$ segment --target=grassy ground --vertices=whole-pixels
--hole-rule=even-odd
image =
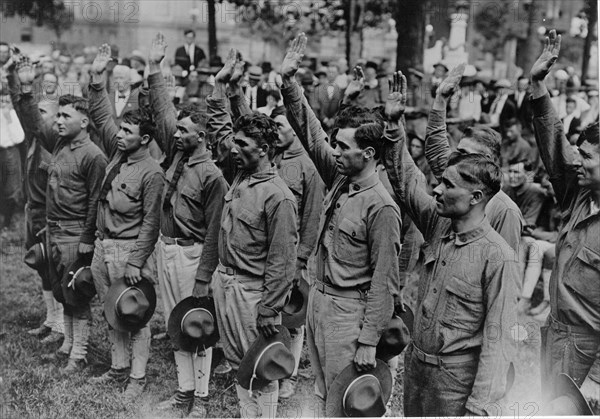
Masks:
[[[110,367],[110,355],[106,332],[106,325],[101,316],[101,308],[95,300],[92,309],[94,318],[88,358],[89,366],[83,373],[65,377],[60,377],[59,368],[64,365],[43,362],[40,357],[57,349],[58,345],[44,346],[35,338],[28,335],[25,330],[38,326],[43,319],[44,307],[41,297],[40,282],[35,273],[23,264],[23,220],[20,216],[16,221],[14,229],[2,233],[0,240],[0,418],[33,417],[57,418],[72,417],[99,418],[135,418],[158,417],[162,414],[154,409],[156,404],[170,396],[177,386],[172,350],[169,341],[152,341],[151,356],[147,370],[148,386],[141,398],[131,405],[123,405],[118,398],[124,387],[116,386],[97,387],[87,383],[89,377],[100,374]],[[520,346],[515,385],[509,395],[509,401],[499,414],[509,416],[527,416],[535,411],[539,394],[539,324],[524,317],[520,322],[530,335]],[[234,375],[213,376],[210,385],[210,399],[208,410],[211,417],[240,417],[233,381]],[[278,417],[298,418],[311,403],[313,387],[307,355],[305,351],[302,356],[297,391],[294,397],[279,404]],[[391,416],[402,416],[402,359],[397,372],[391,411]],[[151,323],[152,334],[162,330],[163,321],[160,302]],[[414,301],[415,287],[409,289],[408,301]],[[172,412],[170,417],[177,417],[178,412]]]

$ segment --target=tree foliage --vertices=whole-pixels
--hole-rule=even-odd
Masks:
[[[350,0],[297,1],[285,0],[267,0],[258,2],[253,0],[233,0],[229,2],[236,5],[238,15],[236,21],[250,30],[254,34],[261,34],[265,41],[284,45],[299,32],[304,32],[311,36],[316,36],[333,33],[341,33],[347,30]],[[354,22],[351,22],[351,29],[355,31],[368,27],[383,27],[389,22],[394,0],[356,0],[355,5]]]
[[[45,26],[53,30],[59,39],[63,33],[69,29],[73,23],[73,17],[72,10],[65,6],[64,1],[58,0],[2,0],[2,4],[1,9],[4,16],[8,17],[19,16],[33,20],[37,26]]]

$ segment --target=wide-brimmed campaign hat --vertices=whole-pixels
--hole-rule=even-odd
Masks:
[[[282,311],[282,325],[289,329],[298,328],[305,323],[308,303],[309,285],[302,277],[298,282],[298,284],[293,286],[289,299]]]
[[[27,250],[24,257],[24,262],[30,267],[38,271],[47,267],[48,260],[48,256],[45,243],[41,242],[36,243]]]
[[[219,338],[214,300],[210,297],[194,298],[196,297],[188,297],[178,303],[173,309],[169,317],[168,326],[168,334],[172,341],[175,347],[181,350],[194,353],[214,346],[218,342]]]
[[[376,366],[373,370],[361,373],[357,371],[353,362],[338,374],[328,392],[326,406],[326,417],[382,417],[386,411],[386,405],[391,396],[393,380],[389,366],[382,359],[376,359]]]
[[[590,406],[580,391],[578,386],[569,375],[562,373],[556,378],[555,389],[556,398],[550,401],[548,405],[541,409],[540,414],[551,416],[592,416],[594,414]]]
[[[289,332],[285,326],[277,325],[278,333],[267,339],[260,333],[242,359],[237,374],[238,384],[243,388],[251,392],[260,390],[273,381],[291,377],[295,364],[294,356],[290,350],[291,340]]]
[[[156,305],[156,294],[153,285],[148,279],[144,278],[139,282],[131,286],[126,283],[124,278],[120,278],[111,285],[106,294],[104,306],[104,314],[110,326],[117,330],[125,332],[138,330],[145,326],[153,315]]]
[[[408,307],[406,307],[406,311],[394,314],[387,327],[382,334],[376,349],[376,357],[386,361],[400,354],[409,343],[411,339],[414,317],[412,310]]]
[[[62,278],[61,283],[62,293],[65,303],[71,306],[76,307],[88,304],[96,294],[96,290],[89,263],[81,258],[79,258],[67,268]]]

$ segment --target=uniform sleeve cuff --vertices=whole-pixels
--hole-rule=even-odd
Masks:
[[[372,346],[377,346],[381,336],[381,334],[374,330],[363,328],[360,333],[358,341],[360,344]]]
[[[266,306],[262,304],[259,304],[258,309],[258,314],[263,317],[273,317],[278,316],[279,312],[276,310],[272,308]]]
[[[587,376],[595,382],[600,384],[600,359],[596,359],[596,360],[593,364]]]

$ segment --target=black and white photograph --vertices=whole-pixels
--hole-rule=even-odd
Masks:
[[[126,418],[306,418],[383,417],[432,418],[484,417],[517,419],[600,416],[600,142],[598,0],[1,0],[0,19],[0,418]]]

